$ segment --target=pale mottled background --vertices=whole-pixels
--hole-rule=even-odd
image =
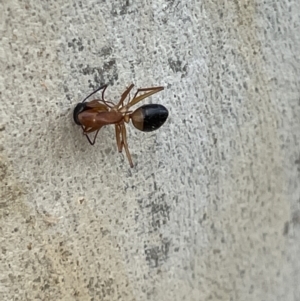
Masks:
[[[300,300],[300,184],[300,2],[296,0],[266,1],[179,0],[143,1],[33,1],[1,0],[0,5],[0,143],[0,171],[1,187],[0,220],[0,300],[176,300]],[[139,87],[164,85],[166,89],[145,101],[160,103],[169,108],[170,118],[159,131],[148,134],[138,132],[129,124],[129,144],[135,165],[131,170],[126,158],[117,152],[113,126],[102,130],[96,145],[91,148],[72,119],[72,108],[96,87],[109,82],[106,98],[116,101],[130,82]]]

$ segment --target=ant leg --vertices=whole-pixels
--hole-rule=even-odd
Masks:
[[[91,145],[94,145],[96,140],[96,138],[98,134],[100,129],[98,130],[97,131],[94,137],[93,141],[91,141],[88,135],[89,134],[84,134],[86,137],[88,141]]]
[[[94,145],[94,141],[92,142],[87,134],[84,134],[88,141],[91,145]]]
[[[108,111],[108,108],[112,109],[111,108],[115,105],[113,104],[111,105],[107,104],[112,102],[108,102],[101,99],[94,99],[86,104],[86,108],[95,109],[99,110],[100,111]]]
[[[133,98],[129,103],[127,106],[127,108],[129,108],[144,99],[164,89],[164,87],[153,87],[151,88],[144,88],[138,89]],[[141,92],[148,92],[138,96],[136,95],[139,93]]]
[[[128,147],[126,133],[126,129],[124,123],[121,125],[120,125],[122,132],[121,131],[122,135],[122,145],[124,146],[128,160],[131,168],[134,166],[132,161],[130,153]]]
[[[94,91],[85,98],[82,102],[82,103],[84,102],[91,96],[97,92],[103,89],[102,95],[102,99],[104,99],[104,93],[108,85],[106,84],[102,86],[101,86]]]
[[[93,128],[89,128],[88,130],[84,130],[86,129],[82,126],[81,125],[83,132],[83,133],[86,137],[88,141],[91,145],[94,145],[98,134],[101,128],[101,127],[97,129],[96,133],[93,140],[92,142],[88,135],[88,133],[90,133],[96,130]]]
[[[102,100],[104,100],[104,94],[106,89],[108,85],[107,84],[103,86],[102,96]]]
[[[120,138],[121,134],[120,127],[117,123],[115,126],[115,128],[116,138],[118,150],[120,152],[122,152],[122,147],[121,136]]]
[[[123,103],[127,96],[134,86],[132,83],[125,91],[121,96],[121,98],[117,105],[115,105],[116,110],[117,109],[121,106],[123,106]]]

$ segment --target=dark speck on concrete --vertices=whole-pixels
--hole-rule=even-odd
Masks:
[[[85,75],[92,75],[93,77],[93,81],[89,80],[89,87],[93,89],[94,89],[100,85],[100,84],[107,83],[112,85],[118,78],[117,68],[115,59],[112,59],[107,62],[104,63],[102,68],[100,67],[92,67],[88,65],[85,67],[81,68],[81,73]]]
[[[68,46],[69,48],[73,48],[73,50],[78,51],[82,51],[84,48],[82,41],[82,39],[81,38],[75,39],[77,38],[73,38],[72,41],[68,42]]]
[[[124,4],[123,5],[113,6],[111,11],[111,15],[114,16],[123,15],[128,14],[133,12],[129,11],[130,3],[130,1],[128,0],[126,0]]]
[[[285,222],[283,231],[283,235],[288,235],[289,231],[289,222]]]
[[[166,262],[170,248],[171,243],[169,239],[163,238],[160,245],[158,246],[147,247],[147,245],[145,245],[145,250],[146,260],[149,266],[153,268],[159,267],[160,266],[165,262]]]
[[[181,72],[182,74],[182,78],[186,76],[187,72],[187,64],[183,65],[183,64],[180,60],[176,60],[176,61],[170,58],[169,57],[168,62],[170,67],[174,73]]]
[[[100,52],[100,56],[105,57],[109,56],[109,54],[110,56],[112,52],[112,48],[107,46],[106,46],[102,48],[101,48]]]

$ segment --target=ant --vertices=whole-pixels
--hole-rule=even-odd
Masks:
[[[94,145],[98,133],[103,126],[113,124],[115,125],[115,131],[118,150],[120,153],[124,147],[130,166],[133,167],[133,163],[131,157],[128,147],[125,123],[129,123],[131,118],[134,127],[144,132],[148,132],[156,130],[164,124],[168,116],[168,110],[163,106],[159,104],[148,104],[142,106],[131,112],[130,108],[144,99],[164,89],[164,87],[160,87],[144,88],[138,89],[133,98],[125,104],[125,100],[134,86],[132,83],[122,94],[120,100],[117,104],[104,100],[104,94],[108,85],[104,85],[98,88],[86,97],[82,102],[77,104],[73,113],[73,118],[76,124],[81,126],[84,134],[91,145]],[[102,89],[102,99],[96,99],[86,102],[88,98]],[[88,134],[96,131],[93,141],[89,138]],[[137,96],[141,92],[146,92],[141,95]]]

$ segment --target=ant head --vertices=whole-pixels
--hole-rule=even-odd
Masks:
[[[86,107],[86,103],[78,103],[74,109],[73,116],[74,121],[77,125],[81,125],[80,120],[79,122],[78,116],[81,112],[85,111]]]

